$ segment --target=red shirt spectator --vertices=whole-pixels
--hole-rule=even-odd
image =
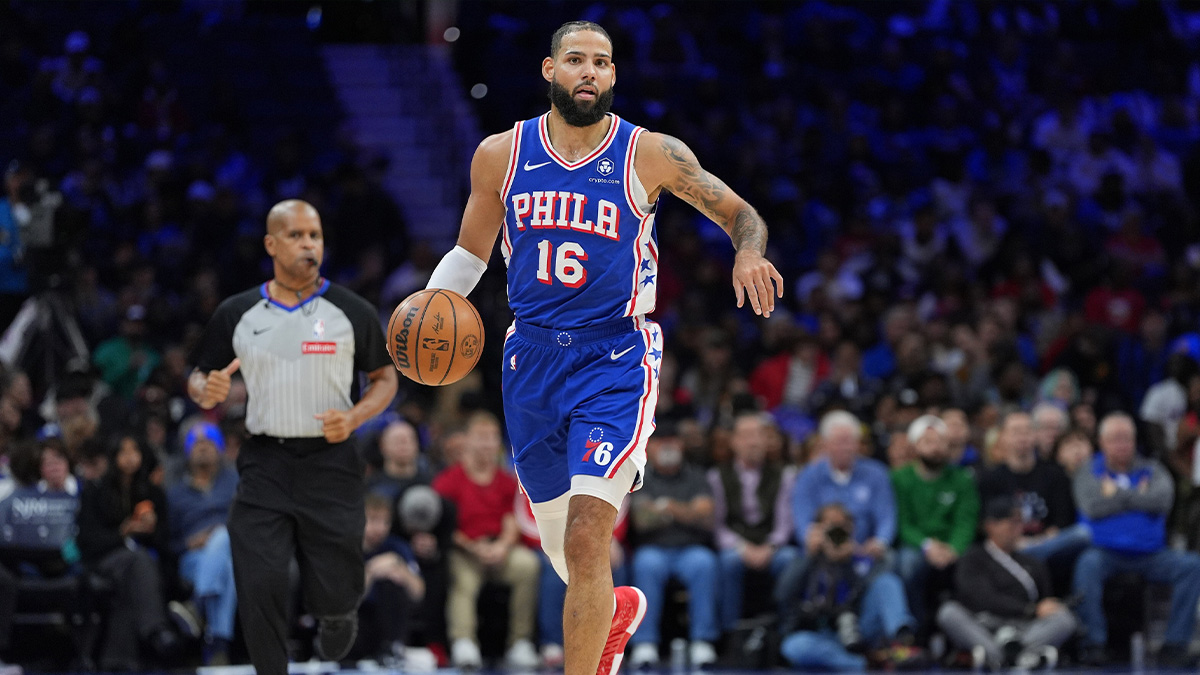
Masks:
[[[516,480],[508,474],[498,470],[494,473],[490,482],[482,485],[475,483],[467,474],[461,465],[456,465],[446,470],[435,479],[433,486],[438,493],[455,503],[458,513],[458,528],[469,540],[484,537],[492,538],[500,536],[504,516],[513,513],[512,507],[518,488]]]
[[[1100,286],[1092,290],[1085,299],[1085,315],[1088,322],[1103,324],[1133,335],[1137,332],[1146,303],[1145,298],[1137,290],[1127,287]]]

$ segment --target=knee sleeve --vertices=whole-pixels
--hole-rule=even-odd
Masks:
[[[568,570],[565,555],[565,533],[569,501],[572,493],[566,493],[547,502],[531,503],[531,507],[538,529],[542,548],[548,557],[557,573],[564,582],[568,582]]]

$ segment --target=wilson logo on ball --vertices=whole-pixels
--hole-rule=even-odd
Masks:
[[[396,365],[400,368],[408,368],[411,364],[408,349],[408,344],[409,332],[414,318],[421,308],[415,306],[410,308],[406,314],[400,331],[394,335]]]

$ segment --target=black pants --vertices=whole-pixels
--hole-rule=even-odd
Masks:
[[[405,588],[389,580],[381,579],[375,581],[366,594],[358,610],[359,622],[359,630],[354,648],[350,655],[355,658],[373,658],[377,656],[390,654],[390,649],[394,643],[406,644],[408,639],[410,630],[410,621],[414,604]]]
[[[15,575],[0,563],[0,652],[6,651],[10,643],[13,616],[16,610],[17,590],[17,581]]]
[[[294,557],[299,565],[303,598],[308,611],[317,618],[342,616],[355,612],[363,593],[364,573],[362,542],[365,520],[361,462],[351,442],[329,445],[322,439],[272,439],[251,436],[242,447],[238,458],[239,488],[228,522],[240,616],[249,654],[258,675],[287,675],[287,661],[289,564]]]
[[[102,669],[139,669],[139,643],[167,625],[159,564],[144,551],[120,547],[103,555],[94,565],[95,570],[114,583],[114,590],[100,662]]]

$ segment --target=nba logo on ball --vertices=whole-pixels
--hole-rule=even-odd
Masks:
[[[313,337],[319,339],[324,337],[325,333],[325,323],[323,319],[315,319],[313,322]]]
[[[597,165],[597,171],[602,175],[607,176],[613,172],[614,168],[614,164],[609,158],[602,158]]]

